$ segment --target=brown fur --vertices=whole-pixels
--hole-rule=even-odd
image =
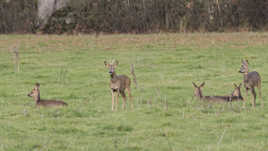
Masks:
[[[243,79],[244,86],[246,90],[246,96],[248,96],[248,90],[251,90],[252,96],[253,94],[252,106],[255,107],[256,105],[256,96],[255,87],[257,87],[258,88],[259,96],[261,100],[261,105],[263,108],[263,102],[261,92],[261,78],[258,72],[255,71],[249,72],[248,65],[248,61],[246,60],[242,60],[242,64],[240,69],[239,72],[244,74],[244,81]],[[245,102],[244,105],[245,107]]]
[[[129,97],[130,102],[131,100],[131,106],[133,107],[132,97],[131,94],[131,90],[130,85],[131,87],[131,81],[129,77],[125,75],[117,75],[115,71],[115,69],[119,63],[118,61],[114,61],[111,63],[107,63],[105,60],[104,62],[105,66],[109,69],[109,72],[111,77],[110,81],[110,85],[112,96],[112,110],[113,112],[115,108],[116,110],[118,105],[118,101],[119,93],[123,98],[123,103],[122,108],[125,109],[126,107],[126,97],[125,90],[127,90]],[[115,96],[116,98],[116,103],[115,100]]]
[[[46,100],[40,99],[40,84],[38,83],[37,82],[35,86],[32,90],[28,95],[29,97],[33,97],[34,101],[35,99],[36,105],[37,106],[42,106],[46,107],[57,106],[67,106],[68,104],[62,101],[58,100]]]
[[[195,89],[194,92],[194,97],[195,95],[198,99],[206,101],[217,102],[230,102],[239,100],[243,100],[243,96],[242,98],[240,90],[241,84],[238,86],[235,84],[233,85],[235,85],[235,89],[232,93],[231,95],[221,96],[203,96],[201,88],[205,85],[204,81],[200,86],[198,86],[193,82],[192,82]]]

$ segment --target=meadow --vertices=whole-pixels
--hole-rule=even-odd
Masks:
[[[84,151],[88,150],[131,151],[251,151],[265,151],[268,147],[268,105],[267,101],[268,53],[268,33],[246,33],[212,33],[174,34],[168,33],[137,35],[126,34],[104,35],[97,36],[87,35],[0,35],[0,151]],[[233,83],[240,84],[243,80],[243,75],[238,72],[241,65],[241,59],[249,59],[249,71],[258,71],[262,78],[262,91],[264,103],[264,109],[260,105],[259,95],[257,98],[257,105],[255,109],[250,104],[251,96],[246,97],[244,87],[242,87],[242,95],[247,98],[246,108],[242,108],[242,102],[235,102],[231,104],[202,102],[193,98],[193,89],[192,81],[197,83],[206,82],[203,92],[204,95],[229,95],[234,88]],[[134,103],[134,110],[128,106],[126,111],[121,109],[122,100],[120,96],[120,105],[118,111],[111,112],[111,95],[109,87],[110,76],[104,65],[104,60],[118,59],[119,64],[116,70],[116,74],[125,74],[132,78],[130,72],[131,63],[135,65],[135,73],[137,77],[138,87],[132,82],[132,91]],[[58,108],[36,108],[33,99],[27,96],[36,82],[40,82],[41,98],[48,99],[61,99],[68,103],[68,107]],[[16,66],[16,58],[13,50],[17,45],[19,54],[19,72]]]

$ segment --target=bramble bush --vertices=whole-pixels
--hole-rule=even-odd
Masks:
[[[206,0],[133,0],[79,0],[77,1],[70,1],[67,6],[55,12],[50,18],[45,26],[40,30],[46,33],[67,33],[80,32],[87,33],[96,32],[119,33],[143,33],[164,31],[179,32],[212,31],[220,32],[227,31],[238,31],[242,30],[253,31],[267,29],[268,17],[268,2],[265,0],[254,0],[250,1],[238,0],[228,0],[224,1]],[[19,1],[0,1],[0,33],[21,32],[34,32],[38,29],[36,24],[38,19],[37,17],[37,5],[36,1],[28,0],[23,0]]]

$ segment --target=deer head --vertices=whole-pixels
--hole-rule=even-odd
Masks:
[[[235,96],[240,97],[241,96],[241,92],[240,89],[242,85],[242,83],[238,84],[240,85],[238,87],[235,83],[233,84],[235,88],[233,92],[232,91],[232,96]]]
[[[104,61],[104,63],[105,67],[109,69],[109,74],[112,75],[115,71],[115,69],[119,63],[117,60],[113,60],[109,63],[106,62],[108,61]]]
[[[40,89],[40,84],[38,83],[37,82],[35,86],[30,93],[27,95],[30,97],[37,98],[35,99],[40,99],[40,92],[39,87]]]
[[[205,82],[204,82],[199,86],[197,86],[193,81],[192,83],[195,89],[194,92],[194,96],[195,96],[201,99],[203,97],[201,88],[205,85]]]
[[[248,60],[242,60],[242,64],[240,69],[239,72],[242,73],[248,73]]]

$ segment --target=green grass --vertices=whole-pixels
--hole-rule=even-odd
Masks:
[[[97,38],[89,35],[69,36],[45,35],[41,36],[29,35],[0,35],[0,149],[7,151],[27,150],[58,151],[96,150],[145,151],[168,150],[175,151],[250,151],[254,150],[263,151],[268,149],[268,117],[267,88],[268,33],[232,33],[222,34],[212,33],[210,34],[160,34],[138,35],[102,35]],[[264,108],[260,108],[260,101],[257,96],[257,108],[252,110],[248,96],[246,108],[242,108],[242,102],[236,102],[232,104],[210,104],[192,99],[193,93],[192,81],[199,84],[204,80],[206,84],[203,90],[204,95],[223,95],[230,94],[233,89],[233,83],[241,83],[243,76],[238,73],[243,58],[249,59],[249,69],[258,71],[262,75]],[[130,65],[135,63],[135,70],[139,87],[136,90],[132,84],[135,109],[121,110],[122,98],[120,98],[120,109],[116,112],[111,112],[111,96],[109,88],[109,76],[108,71],[104,66],[104,60],[109,60],[114,58],[120,61],[116,72],[120,74],[130,75]],[[36,108],[33,100],[27,96],[37,81],[41,84],[41,97],[45,99],[62,99],[70,105],[65,108]],[[20,72],[15,72],[12,46],[19,46],[20,54]],[[241,95],[245,94],[244,88]],[[148,104],[151,100],[152,105]]]

